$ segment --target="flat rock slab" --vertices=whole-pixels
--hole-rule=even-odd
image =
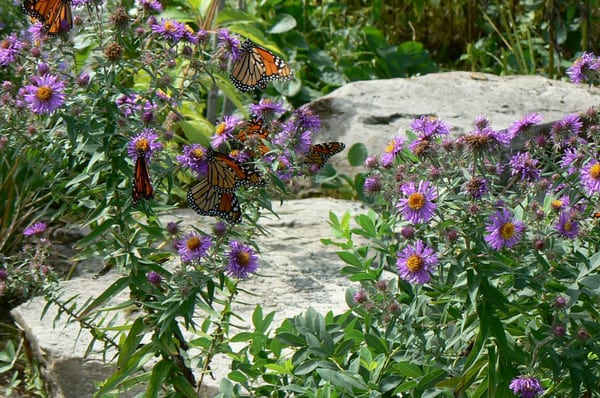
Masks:
[[[552,80],[539,76],[499,76],[488,74],[461,72],[448,72],[415,77],[355,82],[344,86],[327,95],[316,100],[311,105],[312,110],[322,118],[322,128],[320,133],[314,137],[313,142],[332,141],[343,141],[348,148],[359,142],[366,145],[370,154],[381,154],[390,139],[397,134],[403,136],[413,120],[423,115],[434,115],[448,123],[453,134],[464,134],[473,129],[473,120],[481,114],[489,119],[493,128],[498,130],[507,128],[515,121],[532,112],[538,112],[543,118],[543,122],[552,122],[560,119],[566,114],[585,111],[591,106],[600,105],[600,89],[577,86],[569,82]],[[344,156],[335,156],[330,161],[338,170],[352,175],[357,170],[351,168]]]
[[[238,285],[241,290],[232,309],[242,320],[233,319],[233,323],[241,327],[250,327],[252,314],[257,304],[261,305],[265,314],[272,311],[276,312],[273,329],[280,325],[285,318],[295,316],[312,307],[323,313],[330,311],[341,313],[347,309],[344,298],[346,289],[352,284],[338,272],[342,266],[333,246],[324,246],[319,239],[332,236],[331,229],[327,222],[330,210],[340,216],[346,211],[356,215],[362,211],[359,203],[325,198],[316,198],[308,200],[294,200],[286,202],[282,205],[274,204],[274,210],[281,218],[272,217],[263,223],[271,235],[257,237],[257,243],[261,249],[259,273]],[[103,364],[101,356],[95,352],[85,357],[84,353],[92,339],[88,331],[80,332],[78,323],[65,324],[62,319],[53,325],[57,310],[53,306],[44,318],[39,319],[46,303],[42,298],[36,298],[12,310],[13,316],[24,329],[36,352],[45,365],[47,378],[52,381],[53,397],[73,398],[91,397],[96,388],[94,382],[98,382],[109,376],[115,368]],[[63,286],[66,298],[78,295],[78,304],[98,296],[120,277],[114,271],[97,279],[93,279],[93,274],[65,282]],[[215,222],[213,218],[201,217],[190,210],[180,210],[160,220],[166,223],[173,220],[181,221],[181,225],[198,225],[206,228]],[[228,374],[229,364],[224,357],[218,357],[212,367],[215,378],[206,380],[208,395],[215,391],[221,378]],[[113,304],[126,301],[130,296],[127,290],[114,299]],[[128,315],[119,311],[117,321],[127,319]]]

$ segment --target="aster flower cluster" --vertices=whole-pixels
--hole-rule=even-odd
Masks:
[[[339,255],[350,265],[344,270],[361,282],[351,297],[356,313],[380,318],[386,326],[422,319],[416,327],[399,327],[398,334],[410,336],[425,330],[436,338],[444,339],[449,318],[469,323],[487,302],[501,312],[522,308],[538,308],[540,299],[552,309],[553,316],[523,315],[497,322],[502,335],[515,333],[537,341],[546,334],[547,338],[533,349],[525,338],[520,342],[525,352],[539,350],[528,365],[544,379],[526,374],[504,381],[515,396],[533,398],[544,394],[543,385],[551,378],[543,362],[568,340],[590,344],[589,324],[569,315],[569,306],[579,299],[579,304],[596,300],[595,294],[574,298],[567,304],[564,296],[554,300],[556,292],[580,282],[581,269],[596,269],[600,212],[600,155],[597,129],[600,112],[596,107],[581,114],[568,113],[554,123],[541,126],[542,116],[536,113],[527,114],[504,129],[496,129],[487,117],[477,116],[472,131],[452,138],[448,124],[429,115],[413,120],[410,134],[392,136],[383,151],[364,158],[366,169],[362,193],[373,210],[368,216],[355,218],[358,227],[336,228],[340,236],[357,234],[370,240],[364,245],[338,243],[348,256]],[[382,293],[377,286],[383,281],[384,271],[396,273],[398,282]],[[401,302],[404,311],[393,316],[384,309],[383,300]],[[535,337],[521,327],[535,325]],[[447,306],[466,311],[462,318]]]

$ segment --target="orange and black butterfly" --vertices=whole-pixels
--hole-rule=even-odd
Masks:
[[[154,197],[154,193],[150,178],[145,151],[139,150],[135,165],[134,174],[134,178],[132,188],[132,193],[133,205],[135,206],[143,199],[151,199]]]
[[[259,117],[255,117],[248,122],[235,138],[242,143],[253,140],[268,140],[270,133],[268,129],[264,127],[264,120]],[[265,155],[270,149],[269,146],[265,145],[264,143],[260,143],[257,147],[261,155]]]
[[[213,150],[209,148],[206,153],[206,158],[208,165],[207,179],[209,184],[218,191],[222,192],[226,191],[231,192],[243,185],[257,186],[264,186],[265,182],[259,172],[252,165],[240,163],[234,159],[227,155]]]
[[[197,213],[203,215],[220,217],[233,224],[241,222],[241,211],[239,202],[234,192],[220,191],[210,184],[208,178],[203,178],[195,185],[188,190],[187,199],[189,206]]]
[[[73,20],[71,8],[71,0],[24,0],[21,6],[22,10],[31,18],[40,21],[43,25],[45,32],[50,35],[54,35],[60,32],[65,32],[71,29],[73,24]]]
[[[311,146],[302,163],[308,165],[310,170],[313,172],[316,172],[322,168],[331,157],[345,149],[345,144],[340,142],[328,142],[326,143],[316,144]]]
[[[253,90],[257,88],[264,90],[269,80],[291,80],[293,77],[293,72],[283,59],[275,55],[268,50],[258,46],[249,39],[246,39],[241,46],[241,53],[239,57],[233,64],[230,77],[235,87],[240,91],[245,92]]]

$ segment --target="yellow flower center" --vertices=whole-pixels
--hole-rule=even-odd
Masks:
[[[218,135],[222,135],[225,132],[226,124],[224,123],[219,123],[216,128],[216,132],[214,132]]]
[[[394,142],[395,141],[392,141],[386,146],[385,151],[387,153],[391,153],[393,152],[395,147]]]
[[[407,268],[410,272],[414,273],[419,271],[423,268],[424,264],[424,260],[419,256],[415,254],[412,254],[407,260],[406,262]]]
[[[36,94],[37,98],[42,101],[47,101],[51,98],[52,94],[52,88],[49,86],[46,85],[39,87]]]
[[[137,151],[143,150],[141,151],[148,152],[149,148],[149,143],[147,139],[146,138],[142,138],[136,141],[135,148]]]
[[[562,201],[558,199],[555,199],[551,201],[551,204],[552,208],[557,209],[558,209],[562,208],[563,204],[563,202]]]
[[[165,31],[172,32],[174,32],[178,29],[177,28],[172,22],[173,21],[167,21],[164,23],[164,27]]]
[[[235,158],[239,155],[240,151],[236,149],[230,151],[229,156]]]
[[[572,228],[572,224],[570,220],[568,220],[563,224],[563,228],[566,232],[570,232]]]
[[[408,200],[408,206],[413,210],[419,210],[425,205],[426,201],[424,195],[418,192],[409,195]]]
[[[194,32],[193,28],[186,24],[185,23],[184,28],[185,30],[190,33],[194,33]]]
[[[189,238],[186,243],[187,244],[187,248],[191,251],[195,250],[201,247],[201,242],[198,236],[193,236]]]
[[[515,225],[511,222],[507,222],[501,227],[500,232],[501,235],[504,240],[507,240],[513,237],[515,233]]]
[[[589,173],[590,176],[595,179],[599,179],[600,177],[600,164],[596,163],[590,168]]]
[[[250,253],[249,253],[245,251],[241,251],[239,252],[238,252],[236,257],[236,261],[241,267],[245,267],[249,265],[250,263]]]
[[[204,156],[204,152],[201,148],[197,148],[193,150],[192,153],[193,156],[198,159],[202,159]]]

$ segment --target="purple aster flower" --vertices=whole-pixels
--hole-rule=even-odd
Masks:
[[[557,212],[561,210],[565,210],[570,204],[570,200],[568,196],[567,197],[566,195],[559,198],[552,199],[550,203],[551,208],[555,211]]]
[[[515,122],[508,128],[507,133],[511,138],[511,139],[522,133],[532,126],[541,123],[542,119],[541,115],[534,113],[529,113],[521,119]]]
[[[474,177],[468,182],[465,187],[465,191],[474,199],[479,199],[489,191],[488,186],[487,180],[482,177]]]
[[[217,32],[217,46],[220,50],[226,54],[230,54],[233,61],[237,60],[240,56],[240,42],[239,38],[231,34],[229,30],[225,28],[226,29],[219,29]]]
[[[45,231],[47,226],[44,222],[38,222],[34,224],[25,229],[23,233],[24,236],[40,235],[41,234]]]
[[[513,156],[509,162],[510,167],[512,168],[511,175],[516,176],[520,176],[522,181],[532,181],[538,179],[540,176],[540,171],[537,167],[538,163],[538,160],[531,158],[528,152],[522,152],[518,154]]]
[[[582,160],[583,160],[583,156],[580,152],[576,150],[571,148],[567,148],[564,152],[563,156],[559,163],[562,168],[567,169],[567,173],[570,175],[574,173],[574,172],[578,170],[577,164]]]
[[[483,238],[493,249],[498,250],[502,249],[503,247],[510,248],[519,242],[524,232],[525,228],[523,223],[514,219],[511,213],[506,209],[504,208],[499,210],[489,218],[489,222],[486,226],[486,231],[489,233]]]
[[[463,144],[472,151],[479,151],[490,150],[499,145],[509,145],[511,138],[506,131],[497,131],[490,127],[489,125],[482,128],[477,127],[476,123],[476,128],[467,135],[459,138],[457,143]]]
[[[479,115],[475,118],[474,123],[475,129],[480,130],[486,129],[491,127],[491,122],[486,117],[482,115]]]
[[[195,45],[199,43],[199,36],[194,32],[193,28],[186,24],[183,25],[184,29],[183,39],[190,43]]]
[[[251,152],[249,150],[243,149],[245,150],[240,150],[234,149],[229,152],[229,156],[234,159],[239,163],[245,163],[251,160],[252,160],[253,156]]]
[[[230,276],[239,279],[247,279],[250,274],[256,272],[258,268],[258,258],[253,249],[249,246],[241,242],[235,240],[230,242],[229,262],[225,269],[226,273]]]
[[[153,128],[146,128],[140,133],[131,139],[128,144],[128,156],[135,161],[137,158],[140,152],[144,152],[147,159],[151,158],[154,152],[162,150],[162,144],[158,140],[158,135]]]
[[[600,68],[600,60],[592,53],[585,52],[580,58],[576,59],[572,66],[567,69],[567,73],[573,83],[580,84],[587,81],[590,84],[594,83],[598,76],[598,71]]]
[[[276,175],[281,181],[286,182],[290,181],[293,175],[291,167],[291,163],[288,156],[285,154],[281,154],[275,159],[278,165],[275,171]]]
[[[577,237],[580,229],[578,223],[573,220],[571,212],[567,211],[562,211],[559,216],[558,222],[557,222],[556,226],[559,236],[570,239],[573,239]]]
[[[380,192],[382,188],[382,184],[380,179],[378,175],[371,175],[365,179],[364,186],[364,190],[367,194],[371,194],[375,193]]]
[[[48,64],[44,62],[40,62],[37,66],[38,74],[41,76],[46,74],[49,72],[50,68]]]
[[[375,168],[379,167],[379,157],[377,156],[368,156],[365,161],[365,166],[371,169],[375,169]]]
[[[115,102],[125,117],[135,114],[133,113],[142,109],[138,102],[141,97],[137,94],[131,94],[127,95],[123,95],[117,98]]]
[[[409,182],[403,185],[400,189],[405,197],[400,199],[396,205],[402,216],[406,218],[409,221],[416,224],[428,222],[432,217],[437,206],[433,201],[438,198],[435,187],[431,186],[428,181],[420,181],[417,187],[414,182]]]
[[[417,119],[414,119],[411,123],[411,129],[418,134],[419,139],[431,139],[437,136],[449,134],[449,126],[444,122],[434,116],[428,115],[424,115]]]
[[[207,254],[208,250],[212,245],[212,239],[208,236],[202,236],[197,233],[192,231],[184,235],[182,239],[176,241],[175,247],[177,248],[183,262],[186,263],[199,260]]]
[[[367,302],[369,298],[367,292],[363,289],[358,289],[353,296],[353,300],[355,304],[359,305]]]
[[[137,0],[138,3],[144,10],[149,11],[154,11],[160,13],[163,9],[162,5],[159,1],[155,0]]]
[[[522,375],[513,379],[509,385],[509,387],[515,395],[517,395],[521,398],[534,398],[542,395],[544,391],[538,379],[531,376]]]
[[[578,135],[581,131],[583,124],[579,115],[575,113],[566,115],[560,120],[554,123],[551,129],[551,134],[553,142],[559,147],[561,147],[575,144],[584,141]]]
[[[224,117],[223,121],[217,125],[215,133],[211,139],[211,145],[213,148],[217,148],[225,143],[230,139],[233,138],[233,132],[235,128],[239,125],[240,121],[237,117],[228,115]]]
[[[205,177],[208,172],[208,164],[206,158],[206,149],[199,144],[193,144],[188,146],[184,146],[183,151],[183,155],[177,156],[177,160],[181,163],[183,167],[187,167],[196,173],[199,178]]]
[[[160,22],[154,23],[149,26],[153,33],[157,33],[161,37],[174,43],[178,43],[185,35],[185,28],[184,24],[173,19],[161,18]]]
[[[402,151],[404,142],[402,138],[396,135],[388,144],[385,149],[383,154],[381,157],[381,162],[383,167],[387,168],[391,167],[395,160],[398,154]]]
[[[419,284],[423,284],[429,282],[431,278],[431,274],[435,269],[438,264],[438,260],[437,256],[431,248],[425,246],[425,245],[421,240],[417,240],[414,245],[405,247],[402,251],[397,254],[397,267],[400,277],[406,281]]]
[[[88,85],[90,80],[90,76],[89,73],[85,72],[84,72],[80,74],[77,79],[77,85],[80,87],[84,87]]]
[[[3,282],[7,280],[9,275],[7,270],[0,268],[0,282]],[[1,293],[0,295],[1,297]]]
[[[29,37],[30,35],[31,40],[35,42],[38,41],[43,41],[48,37],[44,28],[44,24],[36,20],[36,22],[31,25],[28,29]]]
[[[65,96],[63,92],[65,88],[65,83],[59,80],[57,76],[47,74],[42,76],[33,76],[31,79],[32,84],[24,87],[24,99],[28,104],[31,111],[37,114],[47,113],[51,113],[64,104],[64,100]]]
[[[584,166],[581,170],[580,176],[581,182],[587,191],[590,196],[600,191],[600,163],[594,159]]]
[[[320,130],[321,122],[319,116],[313,113],[313,111],[307,106],[301,106],[300,108],[296,109],[293,115],[293,119],[295,119],[297,128],[300,130],[316,131]]]
[[[223,223],[222,221],[218,221],[213,228],[213,231],[214,235],[219,237],[225,235],[228,229],[228,228],[227,224]]]
[[[267,99],[260,99],[259,104],[251,104],[249,107],[251,113],[256,116],[261,118],[266,117],[271,117],[275,115],[284,113],[287,109],[280,104]]]
[[[0,66],[6,66],[16,61],[24,46],[23,42],[20,41],[15,33],[11,33],[7,38],[0,42]]]
[[[153,271],[151,271],[145,276],[147,276],[147,280],[153,285],[158,286],[156,285],[160,285],[162,279],[161,275],[157,272]]]
[[[178,235],[179,231],[179,225],[175,222],[173,221],[169,221],[171,222],[168,222],[166,227],[168,231],[171,235]]]

